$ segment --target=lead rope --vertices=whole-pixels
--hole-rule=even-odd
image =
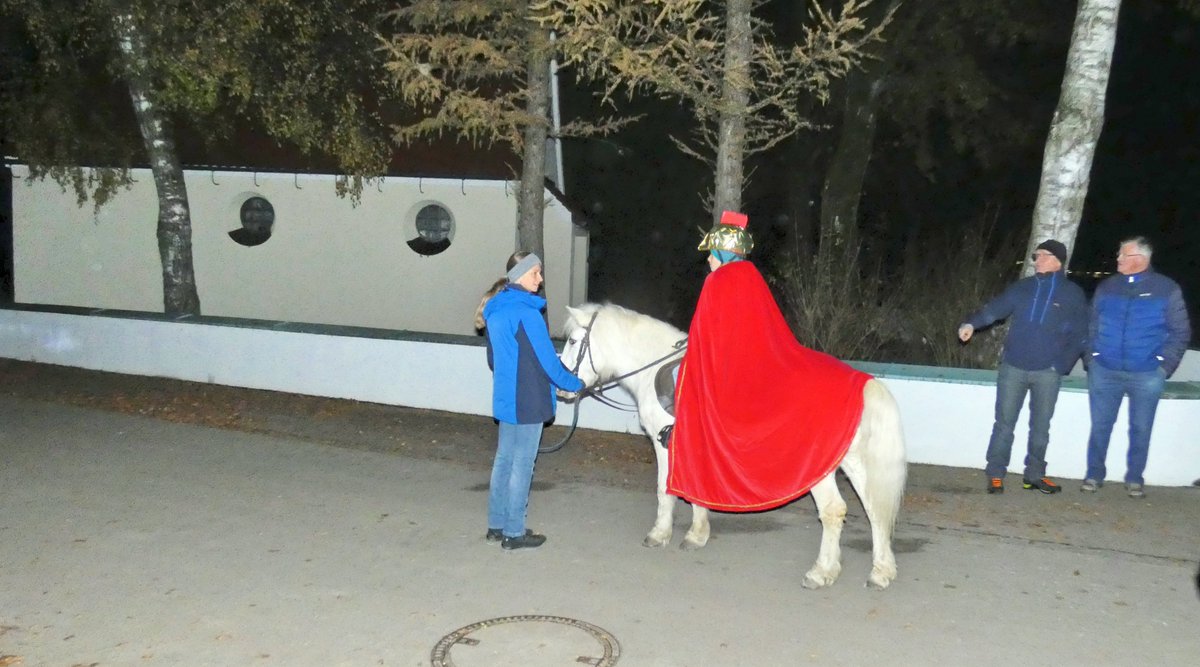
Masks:
[[[563,448],[573,435],[577,427],[578,420],[581,401],[589,390],[585,388],[578,395],[574,403],[572,421],[567,433],[561,440],[553,445],[547,446],[540,446],[538,450],[538,454],[546,454],[556,452]]]
[[[584,387],[577,395],[574,401],[572,422],[565,436],[558,442],[549,446],[539,446],[538,453],[554,453],[563,448],[573,435],[577,427],[581,400],[593,389]],[[576,374],[581,364],[590,342],[591,331],[599,311],[595,311],[585,329],[584,337],[581,342],[580,353],[576,360],[575,365],[571,370],[572,374]]]

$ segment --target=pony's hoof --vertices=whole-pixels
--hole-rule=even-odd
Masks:
[[[700,549],[706,546],[707,541],[703,542],[699,542],[691,539],[692,538],[686,538],[680,543],[679,548],[684,551],[692,551]]]
[[[666,547],[670,541],[669,535],[666,539],[658,539],[648,534],[643,540],[642,545],[649,548],[661,548]]]
[[[883,590],[889,587],[896,575],[894,571],[890,573],[884,573],[873,569],[866,583],[866,587],[873,590]]]
[[[814,569],[807,572],[801,586],[807,589],[813,590],[823,588],[831,585],[838,579],[838,573],[834,572],[832,573],[822,572]]]

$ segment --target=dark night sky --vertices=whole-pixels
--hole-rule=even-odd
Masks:
[[[1143,233],[1155,243],[1155,267],[1182,283],[1196,323],[1200,286],[1197,255],[1200,251],[1200,135],[1200,71],[1196,66],[1200,42],[1199,22],[1145,2],[1124,2],[1106,107],[1106,119],[1094,163],[1089,194],[1077,244],[1075,268],[1115,269],[1115,250],[1121,237]]]
[[[1094,162],[1089,193],[1071,266],[1072,271],[1114,271],[1116,246],[1121,238],[1143,233],[1156,245],[1155,268],[1181,282],[1196,323],[1200,304],[1200,222],[1200,67],[1200,20],[1171,8],[1169,1],[1127,0],[1123,5],[1107,99],[1106,119]],[[686,326],[704,270],[701,255],[693,250],[708,219],[698,193],[710,189],[711,175],[693,161],[683,160],[664,138],[668,130],[686,126],[689,120],[677,106],[649,104],[649,119],[608,142],[587,141],[567,147],[568,191],[583,202],[598,205],[593,224],[594,263],[590,299],[616,302]],[[1004,177],[1015,183],[1002,203],[1012,216],[1007,224],[1028,226],[1035,198],[1043,144],[1061,82],[1061,60],[1050,63],[1020,63],[1031,79],[1034,69],[1049,75],[1020,102],[1035,106],[1043,119],[1030,127],[1039,145]],[[978,208],[946,212],[946,206],[979,206],[965,193],[977,176],[965,169],[958,173],[944,174],[924,198],[939,200],[941,225],[979,216]],[[773,203],[748,190],[744,208],[752,214],[752,226],[761,230]],[[900,205],[868,187],[862,207],[868,216]],[[1062,3],[1063,49],[1067,43],[1075,3]],[[873,160],[905,159],[889,153],[878,139]]]

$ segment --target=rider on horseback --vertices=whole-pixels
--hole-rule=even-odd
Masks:
[[[858,426],[863,407],[863,387],[870,377],[825,354],[802,347],[795,339],[760,272],[746,257],[754,246],[744,214],[727,211],[697,247],[707,251],[711,272],[705,280],[689,330],[688,345],[676,392],[676,422],[670,438],[669,492],[701,506],[727,511],[755,511],[773,508],[798,498],[839,465]]]

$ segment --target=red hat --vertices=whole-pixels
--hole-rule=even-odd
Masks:
[[[748,219],[747,215],[738,212],[730,211],[723,211],[720,220],[720,224],[734,226],[743,229],[747,228]]]

